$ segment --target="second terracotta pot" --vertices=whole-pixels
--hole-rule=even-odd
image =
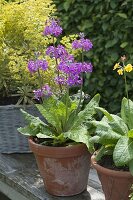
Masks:
[[[94,169],[95,168],[97,171],[98,175],[101,182],[103,191],[105,195],[105,199],[108,200],[129,200],[129,195],[131,192],[131,186],[133,183],[133,177],[130,172],[121,171],[117,171],[109,169],[103,167],[98,164],[97,163],[95,159],[95,158],[94,154],[91,158],[91,162]]]
[[[35,156],[41,176],[42,176],[44,183],[46,189],[50,194],[58,196],[70,196],[78,194],[84,191],[87,187],[88,178],[90,167],[90,160],[91,156],[86,146],[87,145],[81,144],[71,146],[61,147],[53,147],[45,146],[37,144],[30,138],[29,140],[29,144],[31,149]]]

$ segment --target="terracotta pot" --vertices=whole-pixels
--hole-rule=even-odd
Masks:
[[[87,187],[88,178],[90,166],[90,160],[91,156],[86,146],[87,145],[81,144],[71,146],[61,147],[52,147],[36,144],[30,137],[29,142],[30,148],[34,154],[37,162],[40,173],[43,179],[44,184],[46,189],[50,194],[58,196],[70,196],[78,194],[84,191]]]
[[[98,175],[101,182],[103,191],[105,195],[105,199],[108,200],[129,200],[129,195],[131,192],[130,188],[133,183],[133,177],[130,172],[118,171],[113,170],[109,169],[103,167],[98,164],[97,163],[95,159],[95,158],[94,154],[91,158],[91,162],[93,167],[97,170]]]

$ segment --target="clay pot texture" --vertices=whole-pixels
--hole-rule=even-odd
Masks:
[[[30,148],[34,154],[37,162],[40,173],[43,179],[44,184],[47,191],[49,193],[56,196],[70,196],[78,194],[82,192],[87,188],[88,178],[90,167],[90,160],[91,156],[87,149],[86,145],[82,144],[72,145],[73,146],[59,147],[55,147],[40,145],[35,143],[32,139],[33,138],[29,138],[29,142]]]
[[[103,167],[98,164],[97,163],[95,159],[95,158],[94,154],[91,158],[91,162],[94,169],[95,168],[97,171],[98,175],[101,182],[103,191],[105,195],[105,200],[129,200],[129,195],[131,192],[131,186],[133,183],[133,177],[130,172],[123,171],[119,171],[108,169]]]

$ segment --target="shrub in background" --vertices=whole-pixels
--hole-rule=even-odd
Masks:
[[[29,58],[34,57],[34,52],[41,49],[43,54],[45,47],[52,39],[47,39],[41,35],[44,28],[44,22],[53,11],[54,13],[54,5],[51,5],[52,1],[50,0],[37,0],[39,1],[31,0],[18,2],[13,2],[9,1],[8,3],[3,1],[0,2],[0,61],[0,93],[3,95],[8,95],[16,91],[17,86],[23,86],[24,79],[27,80],[27,84],[31,85],[35,85],[35,78],[29,75],[28,75],[26,67],[28,62]],[[49,80],[49,75],[45,75],[45,81]],[[6,91],[6,94],[3,92]],[[52,71],[51,74],[52,76]]]
[[[62,25],[64,29],[67,34],[71,33],[84,32],[93,41],[94,47],[92,52],[89,52],[87,56],[93,58],[92,61],[94,63],[94,67],[95,73],[86,77],[84,85],[84,90],[93,95],[98,92],[102,94],[102,105],[107,109],[112,112],[116,112],[120,109],[119,105],[124,94],[123,81],[120,77],[116,78],[116,74],[112,70],[113,64],[117,61],[120,56],[125,54],[128,58],[129,62],[132,63],[133,59],[133,37],[132,30],[133,26],[132,22],[133,18],[133,13],[132,0],[117,1],[111,0],[106,1],[98,0],[94,1],[92,0],[88,1],[76,0],[66,0],[68,1],[53,0],[53,3],[56,5],[57,11],[55,14],[61,19]],[[132,81],[133,73],[129,76],[128,89],[132,100],[133,98],[133,89],[132,91],[133,83],[133,79]],[[90,86],[88,89],[88,80],[89,79]]]

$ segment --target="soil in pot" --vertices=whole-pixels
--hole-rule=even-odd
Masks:
[[[123,168],[116,168],[112,161],[113,160],[109,158],[111,157],[104,157],[102,160],[102,162],[98,163],[95,161],[95,156],[93,155],[91,159],[92,165],[97,171],[99,178],[101,182],[103,191],[105,195],[105,199],[108,200],[129,200],[129,195],[131,192],[130,188],[133,183],[133,177],[128,170],[128,168],[127,167]],[[102,165],[104,166],[101,166]]]
[[[36,144],[30,137],[29,142],[30,147],[34,154],[37,162],[40,173],[43,179],[46,190],[51,194],[57,196],[70,196],[78,194],[84,191],[87,187],[88,178],[90,166],[90,158],[91,156],[87,149],[86,145],[82,144],[66,146],[62,147],[52,147]]]

